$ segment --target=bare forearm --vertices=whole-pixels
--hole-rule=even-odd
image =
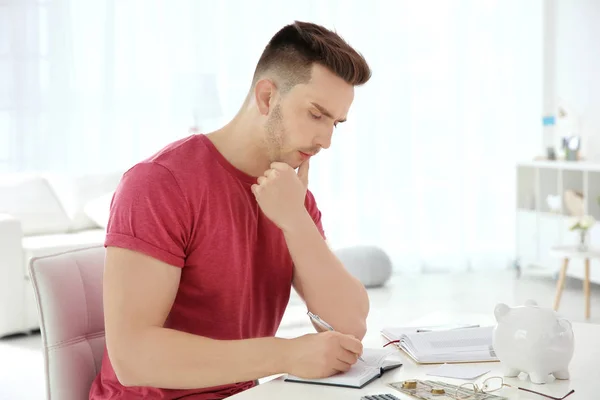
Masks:
[[[138,334],[134,340],[122,341],[126,348],[114,349],[114,355],[117,359],[113,361],[116,372],[123,384],[130,386],[146,386],[170,389],[189,389],[210,387],[253,380],[267,376],[285,372],[286,339],[264,338],[230,341],[215,340],[165,328],[149,328]]]
[[[309,309],[319,315],[337,330],[344,333],[351,334],[360,339],[364,336],[366,328],[366,320],[369,310],[369,300],[364,286],[348,272],[323,239],[310,216],[307,212],[299,217],[293,228],[284,232],[287,244],[295,266],[294,284],[300,288]]]

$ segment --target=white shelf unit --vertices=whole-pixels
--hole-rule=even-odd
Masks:
[[[558,272],[563,261],[551,256],[550,251],[551,247],[557,245],[576,245],[578,241],[578,233],[569,231],[569,225],[573,218],[565,207],[564,192],[570,189],[583,193],[585,213],[593,216],[598,221],[590,231],[590,246],[600,248],[600,208],[598,201],[600,194],[600,163],[557,161],[532,161],[517,164],[516,235],[516,257],[523,274],[533,274],[552,275]],[[584,272],[584,261],[572,259],[569,264],[567,275],[583,280]],[[552,212],[546,201],[549,195],[561,195],[561,211]],[[591,260],[591,281],[600,283],[600,260]]]

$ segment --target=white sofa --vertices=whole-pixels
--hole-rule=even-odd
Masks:
[[[103,244],[111,199],[122,175],[120,171],[93,175],[65,176],[34,174],[8,174],[0,175],[0,337],[12,334],[26,332],[39,328],[38,313],[34,295],[28,272],[28,265],[31,258],[64,252],[68,250]]]

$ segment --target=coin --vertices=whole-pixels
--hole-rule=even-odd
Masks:
[[[402,383],[402,387],[408,389],[415,389],[417,386],[417,382],[413,380],[409,380]]]

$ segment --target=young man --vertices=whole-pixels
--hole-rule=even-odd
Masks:
[[[90,391],[90,399],[221,399],[252,387],[258,378],[284,372],[305,377],[325,377],[350,368],[361,353],[369,305],[365,287],[348,273],[325,243],[319,212],[312,194],[307,190],[309,159],[330,146],[334,126],[345,121],[354,96],[354,87],[368,82],[371,72],[364,59],[335,33],[315,24],[297,22],[281,29],[270,41],[259,60],[246,102],[232,121],[213,133],[193,135],[175,142],[125,173],[113,199],[105,246],[104,305],[106,329],[106,349],[101,370]],[[335,331],[321,331],[292,339],[274,338],[289,299],[292,285],[311,311],[332,325]]]

